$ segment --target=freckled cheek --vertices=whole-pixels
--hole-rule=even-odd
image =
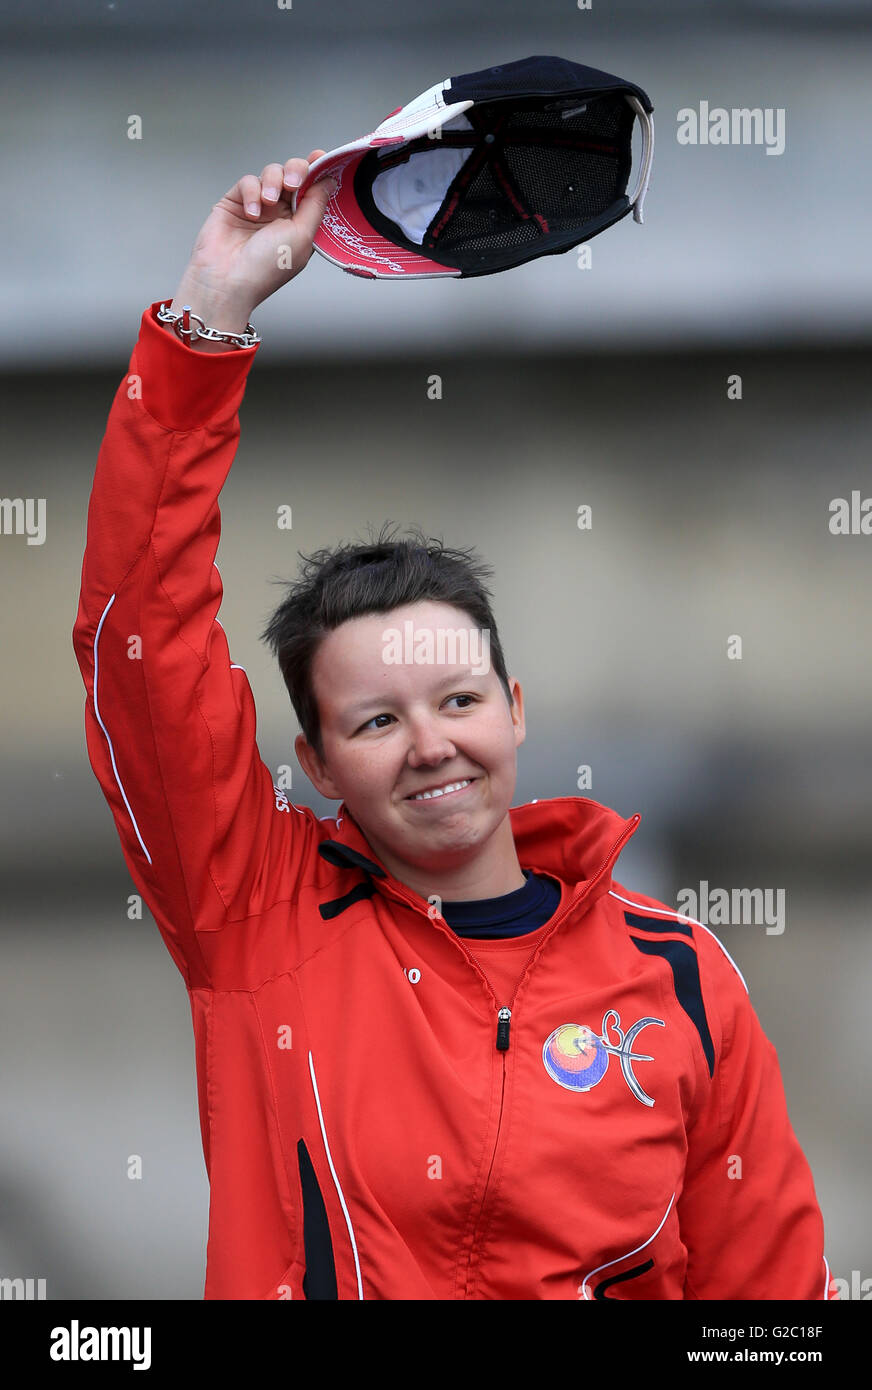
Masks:
[[[512,726],[495,718],[488,725],[477,732],[474,744],[469,744],[468,753],[484,767],[498,772],[503,764],[512,763],[516,751]]]
[[[348,767],[348,779],[358,794],[364,797],[381,795],[389,792],[396,784],[399,773],[392,760],[369,755],[356,758]]]

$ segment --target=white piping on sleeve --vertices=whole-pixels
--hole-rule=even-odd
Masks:
[[[719,938],[703,923],[677,911],[655,908],[645,904],[634,903],[609,889],[609,895],[623,902],[636,909],[641,913],[654,914],[677,918],[678,920],[702,927],[712,937],[735,970],[741,981],[747,993],[749,993],[747,984],[739,968]]]
[[[94,673],[93,694],[95,714],[100,727],[106,738],[115,779],[122,796],[137,837],[148,862],[151,866],[152,859],[144,843],[118,772],[112,741],[100,714],[98,698],[98,644],[104,622],[109,611],[116,598],[114,593],[105,607],[96,631],[94,642]]]
[[[582,1290],[586,1301],[588,1300],[587,1285],[589,1279],[603,1270],[616,1264],[638,1253],[654,1240],[662,1228],[669,1214],[675,1199],[674,1191],[665,1214],[654,1233],[638,1247],[596,1268],[586,1275],[582,1285]]]
[[[704,923],[698,922],[694,919],[686,918],[691,922],[702,927],[713,938],[737,973],[747,993],[749,993],[749,989],[742,973],[720,940]]]
[[[823,1297],[824,1301],[828,1301],[829,1295],[829,1288],[831,1279],[829,1266],[825,1255],[823,1256],[825,1268],[825,1283]]]
[[[360,1267],[357,1247],[350,1217],[343,1193],[333,1163],[326,1134],[318,1089],[315,1074],[313,1057],[310,1050],[308,1056],[310,1073],[324,1146],[330,1169],[345,1219],[348,1231],[355,1263],[359,1300],[364,1300]]]

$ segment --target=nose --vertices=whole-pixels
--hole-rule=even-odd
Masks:
[[[407,756],[408,765],[412,767],[434,766],[456,755],[456,747],[438,720],[427,715],[423,715],[411,721],[409,729],[409,746]]]

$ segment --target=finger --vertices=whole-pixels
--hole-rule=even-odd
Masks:
[[[284,168],[279,162],[273,162],[266,165],[263,170],[261,176],[262,198],[267,205],[275,205],[279,200],[283,187]]]
[[[295,226],[299,227],[306,239],[310,241],[314,238],[325,212],[328,201],[337,187],[335,180],[328,176],[311,185],[298,203],[293,219]]]
[[[315,160],[323,156],[327,152],[322,149],[314,149],[308,157],[308,163],[311,164],[315,162]]]
[[[236,187],[246,215],[254,219],[260,217],[261,205],[261,182],[257,175],[247,174],[240,179]]]
[[[292,157],[285,162],[283,174],[283,182],[285,189],[290,190],[300,187],[308,172],[310,162],[301,157]]]

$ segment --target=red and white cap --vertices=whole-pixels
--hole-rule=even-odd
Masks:
[[[493,273],[545,254],[558,254],[602,231],[632,210],[636,221],[642,222],[642,204],[649,179],[653,148],[652,103],[641,88],[616,76],[560,58],[539,56],[443,80],[385,118],[375,130],[314,160],[296,199],[314,183],[330,175],[337,183],[314,239],[315,250],[340,268],[360,277],[392,279],[456,277]],[[627,195],[634,118],[639,117],[644,145],[635,193]]]

